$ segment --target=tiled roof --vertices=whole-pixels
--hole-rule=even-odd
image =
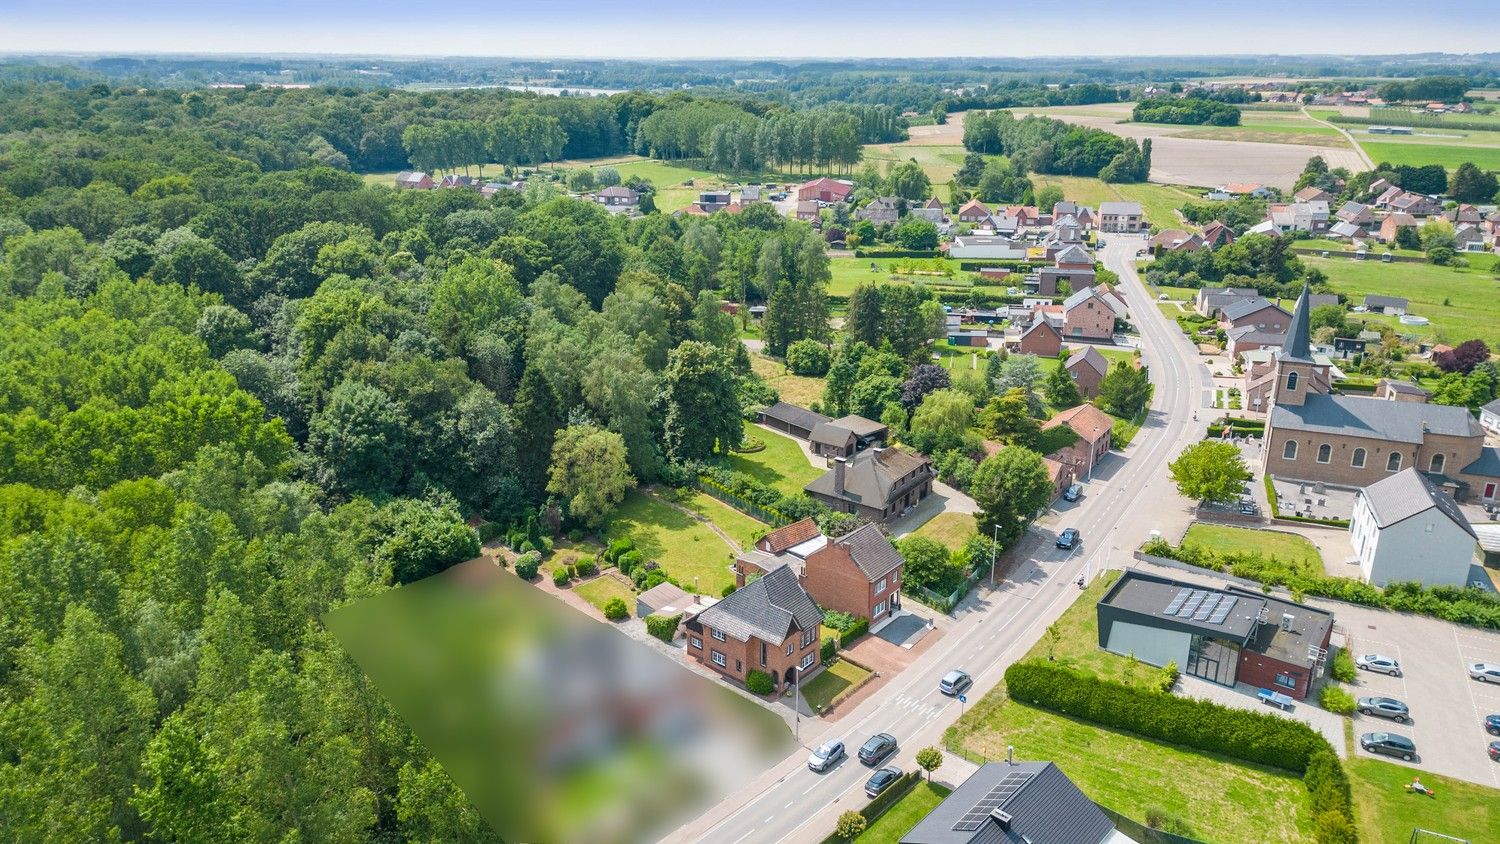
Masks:
[[[875,524],[867,524],[835,540],[836,543],[846,548],[857,566],[871,582],[885,576],[904,563],[904,558],[882,531]]]
[[[1102,376],[1108,373],[1108,362],[1101,353],[1091,346],[1087,346],[1072,351],[1065,365],[1067,369],[1071,370],[1078,366],[1087,365],[1094,369]]]
[[[838,446],[846,446],[855,436],[853,432],[835,422],[820,422],[812,430],[808,441],[815,444]]]
[[[1454,500],[1448,495],[1440,491],[1413,466],[1364,488],[1361,493],[1370,507],[1378,527],[1385,528],[1435,508],[1472,535],[1473,531]]]
[[[833,424],[851,431],[857,436],[863,437],[887,431],[887,426],[882,423],[868,419],[857,415],[851,414],[832,421]]]
[[[1306,396],[1302,406],[1275,404],[1270,420],[1272,428],[1361,437],[1413,444],[1424,443],[1424,431],[1444,436],[1475,437],[1483,435],[1482,428],[1466,408],[1415,402],[1394,402],[1366,397],[1318,394]]]
[[[778,402],[761,411],[762,415],[782,422],[811,430],[821,423],[831,421],[827,417],[804,408],[784,402]]]
[[[1084,404],[1061,412],[1043,424],[1042,429],[1048,429],[1065,424],[1086,441],[1095,442],[1110,434],[1113,426],[1114,419],[1092,404]]]
[[[817,630],[823,618],[823,613],[798,581],[797,574],[790,567],[782,566],[768,571],[765,575],[740,588],[697,616],[698,623],[721,631],[740,642],[755,638],[780,644],[793,630]]]
[[[1254,297],[1238,298],[1231,302],[1224,304],[1221,309],[1225,319],[1232,321],[1267,308],[1274,308],[1288,316],[1292,316],[1283,309],[1271,302],[1259,296]]]
[[[821,532],[812,516],[777,529],[767,534],[756,543],[757,549],[773,554],[778,554],[787,549],[818,536]]]
[[[1122,215],[1126,216],[1133,215],[1138,216],[1142,214],[1142,207],[1139,202],[1129,201],[1105,201],[1099,205],[1100,215]]]
[[[877,508],[883,508],[894,498],[900,479],[926,466],[930,475],[930,460],[895,448],[867,449],[849,460],[845,467],[845,488],[842,494],[834,491],[835,470],[831,470],[804,486],[807,491],[858,503]]]

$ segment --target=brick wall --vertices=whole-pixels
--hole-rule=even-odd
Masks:
[[[771,674],[779,690],[786,682],[788,669],[799,664],[810,653],[814,658],[806,671],[811,672],[820,664],[819,637],[814,634],[806,647],[801,647],[801,634],[796,632],[781,643],[765,643],[765,663],[761,661],[761,640],[752,637],[747,643],[726,636],[724,642],[713,639],[710,627],[704,626],[701,633],[688,630],[687,656],[711,669],[742,684],[750,670],[761,670]],[[725,663],[722,667],[712,661],[713,650],[725,655]],[[786,655],[787,645],[792,645],[792,655]]]
[[[1110,338],[1113,334],[1114,311],[1103,302],[1093,297],[1065,312],[1064,325],[1064,337]]]
[[[1271,428],[1264,466],[1274,477],[1321,482],[1350,487],[1364,487],[1395,474],[1387,469],[1390,453],[1401,453],[1400,469],[1416,466],[1419,470],[1429,471],[1433,454],[1444,454],[1443,472],[1450,477],[1459,477],[1461,469],[1476,460],[1483,444],[1482,439],[1429,434],[1422,446],[1400,443],[1392,443],[1377,439],[1330,435]],[[1292,460],[1284,459],[1286,444],[1290,439],[1297,442],[1296,458]],[[1331,446],[1328,463],[1317,462],[1319,447],[1324,444]],[[1353,466],[1355,449],[1365,448],[1364,468]],[[1478,491],[1483,489],[1477,479],[1464,477]]]

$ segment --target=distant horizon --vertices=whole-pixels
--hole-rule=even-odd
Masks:
[[[0,55],[279,55],[436,58],[682,60],[728,59],[1057,58],[1451,55],[1493,54],[1500,43],[1500,26],[1470,3],[1438,0],[1419,9],[1395,0],[1261,1],[1248,15],[1243,4],[1202,0],[1150,0],[1129,6],[1107,0],[1074,0],[1062,25],[1054,8],[979,8],[952,2],[930,3],[915,14],[910,4],[874,0],[852,14],[789,0],[764,0],[753,7],[715,8],[679,0],[639,0],[628,7],[612,0],[434,0],[419,7],[394,0],[266,0],[253,6],[190,4],[178,0],[78,1],[11,0],[0,34]],[[1393,41],[1405,49],[1392,54]]]
[[[982,62],[1045,58],[1063,62],[1074,60],[1237,59],[1271,58],[1292,60],[1388,57],[1395,58],[1433,57],[1500,60],[1500,50],[1477,52],[1452,52],[1420,51],[1392,53],[1387,51],[1330,53],[1216,52],[1193,53],[1089,54],[1050,53],[1034,55],[1012,54],[940,54],[916,56],[810,54],[806,55],[778,54],[718,56],[700,55],[653,56],[567,54],[404,53],[264,50],[240,51],[174,50],[24,50],[0,49],[0,60],[19,58],[102,58],[115,57],[138,58],[164,57],[266,59],[307,59],[330,58],[345,60],[365,59],[411,61],[465,59],[486,59],[500,61],[610,61],[652,63],[728,61],[733,62],[777,61],[782,62],[899,61],[969,61]],[[1244,75],[1276,75],[1273,69],[1248,69]]]

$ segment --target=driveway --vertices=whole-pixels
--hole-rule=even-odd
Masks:
[[[934,479],[931,492],[908,512],[890,521],[886,526],[887,530],[892,537],[900,537],[912,532],[939,514],[947,512],[966,514],[973,514],[979,512],[979,507],[973,498],[946,484]]]
[[[1261,702],[1258,697],[1259,688],[1242,682],[1230,687],[1187,675],[1179,677],[1179,691],[1182,696],[1209,700],[1229,707],[1270,714],[1306,723],[1322,734],[1333,746],[1340,757],[1346,756],[1342,717],[1319,708],[1313,698],[1298,702],[1288,711]]]

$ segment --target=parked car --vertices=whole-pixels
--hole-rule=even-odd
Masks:
[[[887,766],[879,769],[868,780],[865,787],[865,792],[870,798],[875,798],[892,785],[902,774],[901,770],[893,766]]]
[[[1402,670],[1398,661],[1393,658],[1378,654],[1366,654],[1356,658],[1356,664],[1359,669],[1400,677],[1402,674]]]
[[[1365,733],[1360,736],[1360,747],[1370,753],[1387,755],[1396,757],[1406,761],[1413,761],[1416,756],[1416,748],[1412,740],[1402,735],[1382,732]]]
[[[1079,531],[1074,528],[1067,528],[1060,533],[1055,543],[1057,548],[1071,550],[1082,540]]]
[[[1487,715],[1484,721],[1484,727],[1487,732],[1492,735],[1500,736],[1500,714]]]
[[[1362,697],[1357,700],[1357,708],[1364,715],[1375,715],[1392,719],[1405,724],[1410,718],[1409,708],[1404,702],[1388,697]]]
[[[834,765],[846,755],[845,747],[842,741],[836,740],[831,740],[814,749],[808,759],[807,764],[810,770],[821,772],[826,770]]]
[[[1493,741],[1488,744],[1487,751],[1490,759],[1497,761],[1500,761],[1500,741]]]
[[[1474,663],[1469,666],[1468,673],[1471,678],[1483,682],[1489,682],[1500,683],[1500,664],[1488,663]]]
[[[939,684],[939,692],[948,696],[956,696],[962,693],[972,685],[972,678],[965,671],[954,669],[944,675]]]
[[[1077,501],[1081,495],[1082,489],[1081,484],[1073,483],[1064,491],[1063,496],[1064,500],[1071,502]]]
[[[871,767],[875,766],[896,751],[898,747],[897,740],[888,733],[880,733],[871,737],[858,751],[858,757],[861,763]]]

